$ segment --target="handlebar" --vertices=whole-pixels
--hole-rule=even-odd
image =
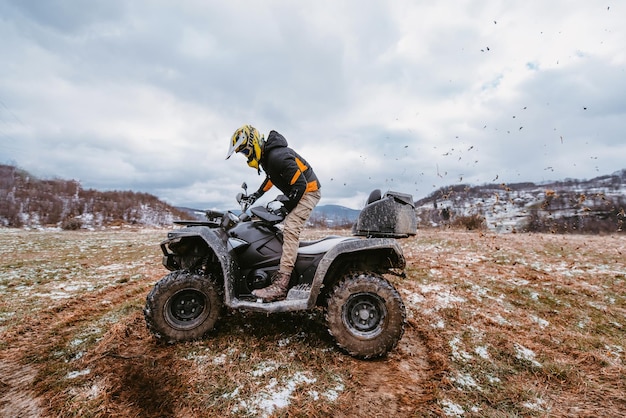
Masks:
[[[287,212],[283,204],[289,199],[287,197],[281,194],[276,197],[276,198],[265,205],[266,209],[271,213],[282,217],[286,216]],[[250,198],[252,196],[247,194],[247,187],[246,183],[242,183],[242,187],[244,191],[243,193],[241,192],[236,195],[236,201],[240,205],[242,214],[245,214],[255,201],[253,197],[252,201]]]

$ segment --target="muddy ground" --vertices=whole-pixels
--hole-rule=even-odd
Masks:
[[[354,360],[337,349],[325,328],[323,312],[267,315],[228,312],[213,332],[201,341],[170,345],[159,344],[147,331],[142,313],[146,294],[167,271],[161,266],[158,245],[166,231],[127,230],[86,232],[0,230],[0,417],[61,417],[318,416],[350,417],[469,416],[626,416],[626,235],[591,236],[507,234],[455,231],[419,231],[418,236],[401,241],[407,260],[407,278],[389,277],[404,299],[409,317],[405,333],[397,348],[385,358],[373,361]],[[338,231],[306,231],[310,238]]]

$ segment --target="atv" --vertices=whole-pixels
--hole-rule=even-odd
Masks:
[[[330,236],[317,240],[300,242],[297,259],[291,278],[286,299],[268,303],[256,298],[251,291],[269,286],[273,274],[279,267],[283,240],[280,224],[286,216],[282,195],[264,206],[250,207],[245,182],[237,196],[237,201],[241,206],[241,213],[205,211],[206,221],[175,221],[180,227],[170,231],[160,245],[163,253],[163,265],[171,272],[158,281],[147,297],[144,314],[148,329],[157,339],[168,343],[198,339],[213,329],[226,308],[236,311],[250,311],[268,313],[302,311],[324,307],[328,329],[339,347],[356,358],[369,359],[384,356],[397,345],[403,334],[406,320],[405,308],[400,294],[383,274],[404,276],[405,260],[397,239],[416,234],[416,218],[412,196],[390,191],[382,195],[378,189],[372,193],[352,229],[352,236]]]

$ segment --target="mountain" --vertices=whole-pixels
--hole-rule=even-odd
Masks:
[[[329,227],[345,227],[352,226],[355,222],[360,212],[360,210],[351,209],[340,205],[323,205],[315,207],[311,215],[310,222],[319,225]]]
[[[469,229],[486,228],[499,232],[527,232],[587,233],[622,232],[624,228],[626,201],[626,170],[622,170],[609,175],[600,176],[590,180],[568,180],[542,183],[490,184],[480,186],[456,185],[442,188],[415,202],[420,227],[433,227],[453,225],[464,226]]]
[[[38,228],[46,226],[59,227],[65,229],[94,228],[125,224],[149,226],[171,225],[174,219],[185,217],[182,212],[149,194],[129,191],[98,191],[91,189],[83,189],[78,181],[70,180],[41,180],[24,171],[13,166],[0,165],[0,226]]]
[[[205,211],[197,209],[176,206],[175,208],[179,211],[182,216],[183,217],[179,219],[192,220],[197,220],[199,221],[206,220]]]

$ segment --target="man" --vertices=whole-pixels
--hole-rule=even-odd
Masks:
[[[283,203],[288,213],[284,221],[282,254],[279,269],[273,278],[272,284],[265,288],[255,290],[251,293],[266,302],[285,299],[290,279],[296,260],[300,234],[312,211],[321,198],[320,184],[312,168],[305,159],[288,146],[286,139],[280,133],[271,130],[266,141],[252,125],[245,125],[235,131],[231,139],[230,148],[227,155],[226,160],[235,152],[240,153],[247,157],[248,165],[261,173],[261,169],[266,173],[266,177],[257,191],[249,196],[250,205],[275,185],[289,200]]]

